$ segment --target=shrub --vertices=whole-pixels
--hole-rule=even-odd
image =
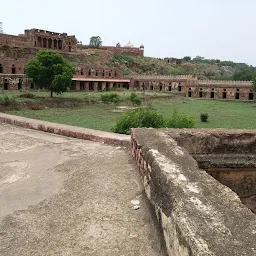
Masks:
[[[195,126],[195,122],[194,117],[187,115],[183,114],[179,114],[177,110],[175,109],[171,117],[166,120],[166,127],[171,128],[194,128]]]
[[[202,122],[208,122],[208,117],[209,117],[207,113],[202,113],[200,116],[201,123]]]
[[[23,93],[25,94],[21,94],[20,97],[23,98],[28,98],[33,99],[37,97],[33,94],[31,93]]]
[[[129,110],[123,113],[119,118],[114,128],[114,132],[119,133],[126,134],[130,134],[130,129],[133,128],[142,127],[146,127],[159,128],[164,127],[164,119],[162,115],[148,109],[137,109],[133,110]]]
[[[7,106],[11,105],[15,103],[16,103],[16,97],[11,95],[9,96],[6,94],[0,97],[0,104]]]
[[[126,63],[124,62],[129,63],[133,63],[134,61],[135,60],[131,57],[126,55],[121,55],[117,53],[114,53],[114,59],[120,61],[118,62]]]
[[[112,102],[116,103],[120,101],[120,100],[119,96],[115,93],[104,93],[106,94],[101,94],[101,100],[105,102]]]
[[[137,106],[141,105],[141,98],[136,93],[132,92],[128,99],[131,101],[134,106],[136,105]]]
[[[43,108],[43,107],[39,105],[35,105],[30,108],[33,110],[42,110]]]

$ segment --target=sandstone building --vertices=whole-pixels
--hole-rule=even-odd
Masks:
[[[153,91],[178,93],[183,96],[201,98],[244,100],[256,100],[256,95],[252,88],[252,83],[247,81],[216,81],[212,80],[204,81],[191,76],[134,76],[127,78],[122,77],[119,70],[115,68],[100,66],[89,66],[80,61],[75,64],[76,70],[70,90],[75,91],[86,90],[84,91],[110,90],[114,88],[123,88],[135,90],[148,90]],[[0,90],[36,89],[36,85],[24,73],[24,66],[30,59],[34,57],[37,51],[41,49],[48,49],[58,51],[65,57],[74,56],[78,57],[85,50],[90,46],[81,44],[74,35],[69,35],[66,33],[59,33],[37,29],[25,30],[24,34],[16,36],[4,34],[0,34]],[[136,47],[130,43],[122,47],[119,43],[115,46],[103,46],[99,48],[102,50],[108,50],[122,55],[139,56],[144,56],[144,46]],[[179,59],[169,58],[165,58],[165,62],[180,64]]]

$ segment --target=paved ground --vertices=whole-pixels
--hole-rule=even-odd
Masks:
[[[145,256],[166,255],[160,243],[161,239],[151,217],[149,207],[143,197],[141,181],[132,159],[125,149],[105,145],[98,143],[69,138],[41,132],[0,124],[0,256],[45,255],[124,255],[141,255]],[[130,200],[137,198],[141,201],[141,210],[132,210]]]

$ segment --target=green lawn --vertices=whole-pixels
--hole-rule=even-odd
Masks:
[[[228,101],[207,100],[186,98],[177,97],[175,95],[159,93],[148,93],[140,95],[151,97],[163,96],[167,95],[170,98],[162,99],[153,99],[143,102],[143,105],[153,107],[157,112],[162,113],[165,117],[170,116],[175,108],[180,112],[192,115],[195,117],[197,128],[233,128],[256,129],[256,103],[250,102]],[[97,104],[85,105],[79,107],[67,108],[47,108],[40,110],[23,109],[21,110],[11,110],[6,113],[8,113],[27,117],[37,119],[78,126],[101,130],[110,131],[114,124],[120,113],[113,112],[117,107],[113,104]],[[63,98],[71,98],[82,99],[90,97],[91,99],[98,100],[100,99],[100,93],[91,93],[85,92],[73,93],[74,92],[56,96]],[[117,92],[123,100],[119,105],[126,105],[129,103],[125,99],[131,92],[123,91],[125,92]],[[202,123],[200,120],[200,113],[208,113],[209,117],[209,123]],[[36,95],[40,97],[48,96],[46,92],[37,92]]]
[[[173,109],[175,108],[179,111],[194,116],[196,121],[196,128],[219,128],[256,129],[256,103],[250,102],[227,101],[209,100],[196,99],[186,98],[173,98],[175,99],[160,101],[161,100],[156,100],[152,102],[152,106],[160,113],[166,116],[170,115]],[[200,113],[208,113],[209,117],[209,122],[203,124],[200,120]]]

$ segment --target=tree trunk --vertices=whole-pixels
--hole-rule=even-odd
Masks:
[[[53,90],[51,90],[51,97],[53,97]]]

